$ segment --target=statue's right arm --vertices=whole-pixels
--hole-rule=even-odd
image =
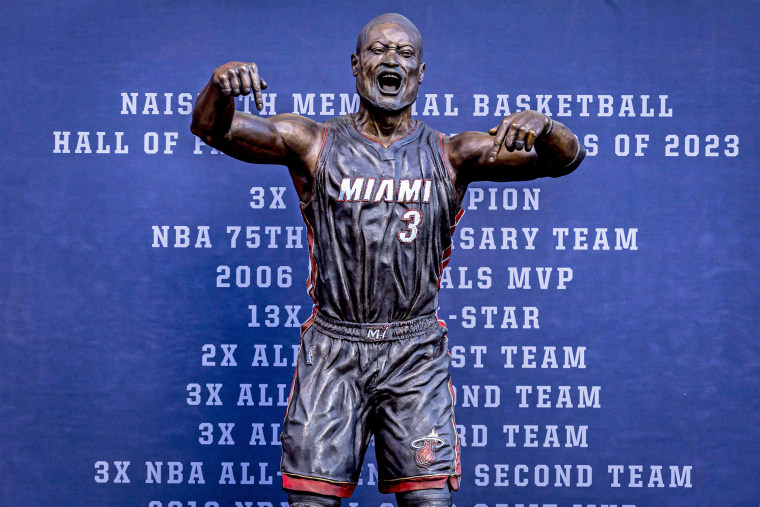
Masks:
[[[256,65],[252,63],[230,62],[214,70],[209,82],[200,93],[193,108],[191,130],[208,145],[240,160],[252,163],[286,165],[294,176],[309,180],[316,165],[325,126],[305,117],[293,114],[282,114],[264,118],[235,110],[235,97],[252,93],[258,109],[262,109],[263,104],[261,90],[267,86],[264,80],[259,77]]]

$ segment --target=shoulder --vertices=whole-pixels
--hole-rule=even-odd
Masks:
[[[425,136],[433,138],[437,141],[440,140],[443,135],[441,132],[427,124],[421,120],[416,120],[415,130],[420,130],[421,136]]]
[[[353,121],[350,114],[329,118],[322,123],[325,127],[331,131],[344,130],[349,128],[353,128]]]
[[[275,125],[280,132],[289,132],[293,133],[297,132],[318,134],[324,131],[325,125],[321,123],[304,116],[288,113],[275,115],[269,118],[269,121]]]
[[[302,153],[311,149],[316,145],[321,145],[323,139],[326,132],[326,127],[324,123],[320,123],[306,117],[294,114],[281,114],[270,117],[270,122],[274,125],[285,144],[291,149],[296,152]]]

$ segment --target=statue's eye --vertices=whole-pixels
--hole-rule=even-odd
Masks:
[[[369,50],[375,54],[379,55],[384,53],[385,52],[385,48],[381,47],[374,47]]]

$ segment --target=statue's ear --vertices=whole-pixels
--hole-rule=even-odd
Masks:
[[[421,62],[419,73],[419,79],[418,81],[420,85],[423,82],[424,74],[426,66],[424,62],[422,64]]]
[[[351,64],[353,76],[357,76],[358,74],[358,59],[357,55],[353,54],[351,56]]]

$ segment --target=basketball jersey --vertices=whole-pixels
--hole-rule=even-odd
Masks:
[[[451,238],[461,213],[442,149],[442,135],[419,121],[408,135],[393,142],[388,148],[362,135],[348,115],[328,120],[315,176],[312,199],[302,206],[310,252],[310,267],[307,289],[320,313],[334,319],[351,322],[391,322],[407,320],[437,311],[440,278],[451,254]]]

